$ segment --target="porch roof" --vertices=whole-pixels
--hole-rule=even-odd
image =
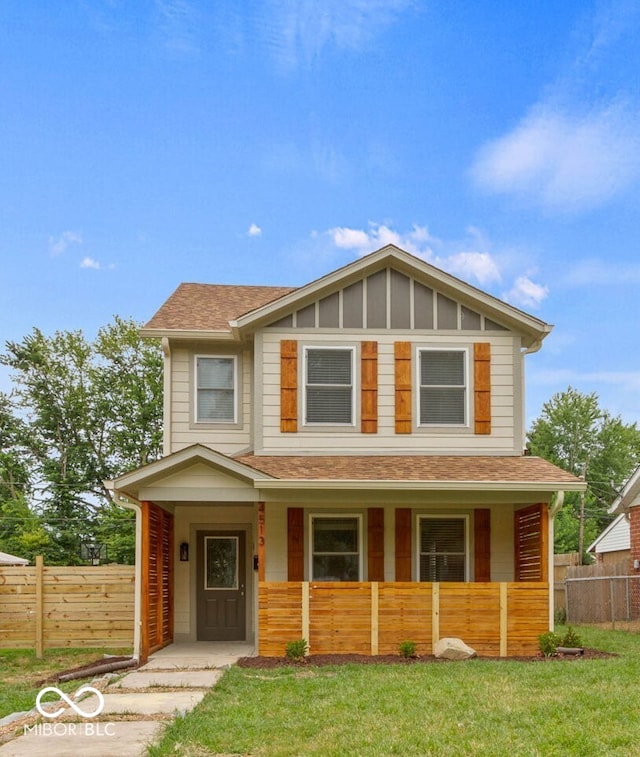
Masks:
[[[255,484],[262,488],[278,488],[284,485],[307,487],[314,484],[328,487],[332,484],[362,486],[368,483],[379,487],[386,484],[390,487],[419,484],[423,488],[454,488],[515,489],[548,491],[567,490],[584,490],[586,483],[542,458],[530,456],[503,456],[373,455],[284,455],[272,456],[244,454],[235,456],[234,460],[271,477]]]

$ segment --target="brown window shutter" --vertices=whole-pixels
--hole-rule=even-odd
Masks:
[[[490,343],[475,343],[474,348],[474,406],[475,434],[491,434],[491,358]]]
[[[304,512],[303,508],[287,508],[287,553],[288,581],[304,581]]]
[[[281,433],[297,432],[297,413],[298,405],[297,396],[298,352],[296,340],[281,340]]]
[[[377,433],[378,427],[378,346],[376,341],[363,341],[361,346],[361,433]]]
[[[368,581],[384,581],[384,508],[368,508]]]
[[[395,342],[394,347],[395,369],[395,434],[408,434],[412,432],[411,371],[411,342]]]
[[[395,515],[395,553],[396,581],[412,581],[411,556],[411,509],[407,508],[397,508]]]
[[[491,582],[490,561],[491,556],[490,549],[490,517],[491,513],[490,509],[481,508],[474,511],[474,573],[476,582]]]

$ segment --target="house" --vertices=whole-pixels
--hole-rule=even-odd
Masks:
[[[626,482],[618,496],[611,505],[609,512],[613,514],[623,515],[628,519],[629,527],[630,575],[640,575],[640,467],[638,467]],[[638,608],[640,608],[640,593],[636,599]]]
[[[298,288],[181,284],[143,329],[143,335],[161,339],[165,358],[164,399],[164,457],[113,481],[114,499],[138,512],[138,629],[135,649],[142,658],[171,641],[250,640],[262,655],[283,655],[287,642],[305,637],[312,653],[396,653],[402,640],[414,640],[420,653],[429,654],[439,637],[458,636],[487,656],[536,652],[538,635],[552,627],[552,521],[566,490],[583,490],[584,483],[546,461],[524,454],[524,365],[527,354],[537,351],[552,327],[391,245]]]
[[[630,555],[630,526],[628,513],[620,513],[587,548],[588,552],[595,556],[597,563],[603,565],[611,565],[629,561]]]
[[[0,552],[0,566],[23,566],[29,564],[29,560],[11,555],[7,553]]]

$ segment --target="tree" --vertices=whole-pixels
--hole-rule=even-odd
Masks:
[[[570,387],[564,392],[555,394],[543,407],[539,418],[534,421],[528,434],[528,448],[531,453],[544,458],[577,476],[584,477],[587,483],[585,495],[573,492],[567,493],[564,506],[556,516],[555,543],[556,552],[578,551],[593,540],[610,521],[608,509],[624,482],[640,462],[640,431],[635,424],[627,424],[600,407],[596,393],[584,394]]]
[[[123,527],[133,533],[131,514],[116,512],[110,505],[110,496],[103,482],[160,456],[162,435],[162,356],[157,341],[149,342],[141,340],[137,324],[116,317],[113,323],[101,329],[92,344],[78,331],[57,332],[50,338],[37,329],[20,342],[8,342],[1,362],[13,369],[16,408],[22,415],[24,456],[29,462],[29,477],[32,485],[30,511],[38,515],[55,548],[49,562],[75,564],[80,558],[80,543],[100,538],[115,545],[116,556],[125,561],[133,561],[133,536],[123,550]]]

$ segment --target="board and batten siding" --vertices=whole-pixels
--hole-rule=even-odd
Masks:
[[[171,369],[170,452],[174,452],[197,443],[205,445],[225,454],[230,455],[246,449],[251,445],[252,398],[252,367],[253,353],[247,349],[238,355],[241,361],[241,400],[239,408],[239,421],[238,425],[195,423],[194,416],[195,389],[194,366],[195,355],[234,355],[226,348],[216,349],[215,344],[202,345],[172,346]]]
[[[523,446],[522,393],[522,360],[518,339],[509,334],[488,334],[450,333],[420,338],[413,332],[398,334],[367,332],[356,335],[342,332],[324,334],[269,330],[256,341],[256,359],[261,362],[261,379],[256,388],[258,418],[256,424],[255,449],[265,454],[294,452],[339,453],[392,453],[400,448],[405,452],[473,454],[520,454]],[[361,398],[359,390],[355,394],[357,422],[355,426],[347,428],[334,427],[315,430],[305,425],[299,416],[296,433],[282,433],[281,428],[281,341],[294,338],[302,345],[321,345],[354,346],[356,350],[356,386],[360,387],[360,343],[375,341],[377,345],[378,391],[377,433],[361,433]],[[415,361],[415,345],[427,348],[449,347],[469,349],[469,392],[470,424],[468,429],[415,428],[416,402],[415,384],[417,372]],[[399,341],[412,342],[413,416],[413,431],[399,437],[395,430],[395,385],[394,344]],[[473,344],[480,341],[490,344],[491,360],[491,434],[473,433]],[[304,388],[303,366],[298,364],[298,387],[299,401]]]

